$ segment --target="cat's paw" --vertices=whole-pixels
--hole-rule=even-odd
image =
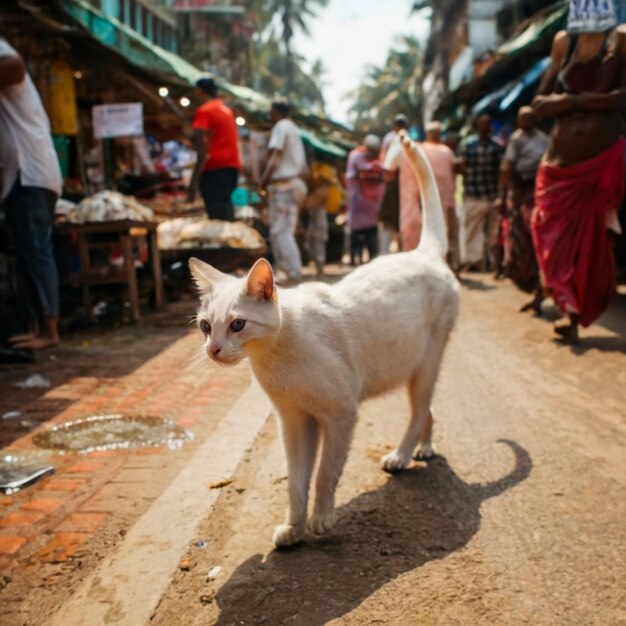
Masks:
[[[275,528],[273,535],[273,542],[277,548],[292,546],[301,541],[304,534],[302,527],[288,524],[281,524]]]
[[[314,510],[308,522],[308,528],[310,532],[317,535],[321,535],[330,530],[335,525],[336,519],[336,513],[334,508],[328,511],[318,511]]]
[[[396,450],[382,457],[381,461],[382,469],[389,473],[398,473],[406,469],[409,463],[409,459],[402,456],[398,450]]]
[[[426,444],[419,444],[414,453],[413,459],[418,460],[429,460],[437,456],[437,452],[434,446],[430,443]]]

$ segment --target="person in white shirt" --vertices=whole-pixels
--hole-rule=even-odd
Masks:
[[[270,155],[260,182],[261,186],[267,186],[269,197],[270,225],[270,242],[277,267],[287,274],[289,281],[296,282],[301,279],[302,265],[301,255],[295,239],[295,233],[298,221],[298,212],[307,195],[307,187],[302,177],[306,175],[308,169],[305,152],[298,128],[289,117],[290,108],[288,103],[281,99],[272,103],[271,116],[274,123],[268,147]]]
[[[18,260],[20,295],[28,325],[28,333],[11,337],[9,341],[15,349],[40,349],[56,345],[59,341],[58,331],[59,295],[58,275],[53,253],[52,230],[54,207],[62,186],[61,170],[51,137],[49,121],[39,95],[25,68],[22,57],[0,36],[0,199],[8,226],[15,242]]]

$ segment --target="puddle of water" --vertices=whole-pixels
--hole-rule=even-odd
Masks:
[[[114,415],[98,415],[79,420],[62,423],[36,434],[32,441],[39,447],[55,451],[86,452],[100,450],[123,449],[157,446],[166,446],[173,449],[181,447],[184,442],[192,438],[191,433],[172,422],[161,418],[146,416],[130,416],[118,414]]]

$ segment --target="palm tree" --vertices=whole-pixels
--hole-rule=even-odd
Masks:
[[[277,22],[281,25],[279,35],[282,42],[286,61],[286,87],[288,96],[292,96],[294,92],[296,71],[291,43],[297,29],[308,35],[310,34],[308,26],[309,20],[317,16],[313,6],[321,8],[327,6],[329,0],[261,0],[262,11],[270,28],[276,28]]]
[[[302,56],[295,53],[292,57],[293,83],[292,103],[307,109],[315,109],[318,114],[323,114],[325,104],[322,89],[324,83],[322,77],[325,72],[325,68],[320,60],[315,61],[309,70],[304,69],[309,65]],[[258,90],[272,98],[278,95],[286,93],[287,60],[281,51],[279,42],[271,36],[258,50]]]
[[[323,77],[327,72],[322,60],[318,58],[313,63],[309,73],[309,77],[314,87],[315,93],[315,100],[321,115],[325,115],[325,103],[323,95],[323,86],[326,84]]]
[[[383,67],[368,66],[363,84],[349,96],[355,99],[350,111],[356,115],[355,129],[364,132],[381,132],[389,127],[394,116],[398,113],[405,113],[410,119],[417,117],[421,101],[421,92],[420,88],[424,50],[416,38],[403,36],[396,39],[393,46],[389,51]]]

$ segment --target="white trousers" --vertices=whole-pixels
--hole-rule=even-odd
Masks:
[[[306,248],[309,255],[318,267],[323,266],[326,262],[326,243],[328,240],[328,220],[325,206],[314,209],[309,209],[308,214],[309,221],[306,236]]]
[[[276,265],[292,279],[301,279],[302,263],[301,255],[295,240],[295,234],[298,221],[298,212],[306,196],[307,190],[306,184],[301,179],[295,178],[288,181],[279,183],[273,183],[268,187],[269,195],[270,241]]]
[[[486,242],[491,248],[497,244],[497,218],[494,201],[487,198],[466,197],[463,206],[463,212],[465,243],[465,254],[464,263],[469,264],[482,263],[485,258],[485,246]]]

